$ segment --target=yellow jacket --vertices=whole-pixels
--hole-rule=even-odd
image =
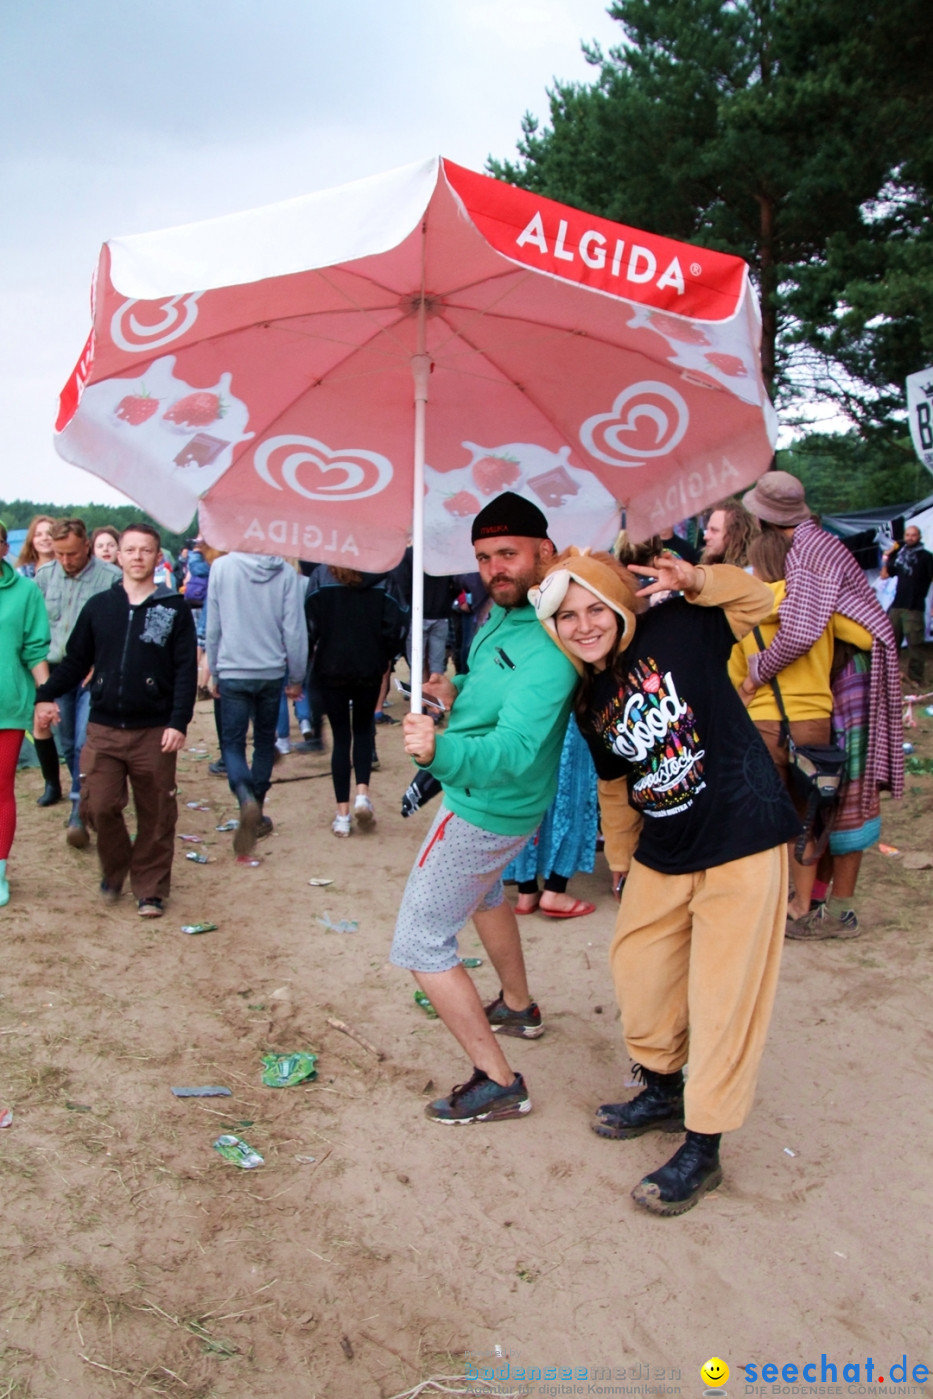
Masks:
[[[830,686],[830,673],[836,639],[850,643],[861,649],[871,651],[872,637],[866,629],[837,612],[833,614],[830,623],[809,651],[781,671],[777,678],[788,719],[793,722],[828,718],[832,715],[833,704]],[[737,689],[748,674],[747,656],[760,649],[753,633],[749,632],[734,646],[729,664],[729,675]],[[772,686],[764,683],[756,692],[748,708],[749,715],[755,721],[779,721],[781,717]],[[759,625],[766,648],[780,627],[778,611],[786,592],[786,580],[767,584],[774,595],[774,609]]]

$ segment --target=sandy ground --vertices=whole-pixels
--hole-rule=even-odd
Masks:
[[[622,1096],[628,1075],[605,956],[615,918],[604,864],[571,886],[600,905],[593,917],[562,923],[522,920],[533,987],[549,1027],[539,1043],[507,1042],[535,1098],[530,1118],[483,1127],[445,1128],[426,1122],[422,1104],[469,1074],[450,1036],[412,1003],[412,983],[386,959],[402,883],[431,812],[404,822],[397,811],[409,773],[398,728],[380,731],[376,831],[341,842],[331,836],[332,797],[325,758],[292,755],[277,766],[269,810],[277,826],[258,868],[238,867],[216,825],[233,813],[226,784],[206,772],[215,751],[209,704],[200,705],[180,767],[181,800],[208,802],[209,812],[183,810],[179,830],[202,834],[213,863],[200,867],[178,855],[170,909],[160,924],[141,921],[129,897],[113,908],[99,904],[96,856],[64,845],[61,808],[37,810],[38,773],[19,775],[20,826],[10,863],[12,902],[0,915],[0,1109],[13,1108],[13,1126],[0,1132],[0,1399],[135,1395],[357,1399],[413,1394],[427,1377],[464,1375],[469,1357],[501,1352],[499,1393],[609,1393],[647,1382],[647,1392],[701,1394],[700,1365],[715,1353],[733,1369],[727,1395],[746,1391],[740,1365],[828,1360],[843,1364],[933,1363],[929,1302],[929,1191],[933,871],[905,869],[905,852],[933,848],[933,777],[911,777],[901,808],[885,805],[885,837],[902,855],[867,854],[862,872],[864,936],[858,941],[787,945],[777,1008],[752,1120],[724,1143],[724,1186],[683,1219],[658,1220],[635,1210],[630,1187],[669,1155],[674,1140],[652,1134],[626,1144],[597,1139],[587,1125],[594,1104]],[[320,1056],[317,1081],[281,1091],[260,1086],[262,1053],[311,1048]],[[266,1160],[252,1173],[227,1165],[210,1145],[225,1127],[239,1132]],[[170,1085],[228,1084],[232,1099],[177,1101]],[[581,1389],[513,1382],[522,1365],[580,1383]],[[933,754],[933,721],[925,716],[911,736],[921,753]],[[357,1029],[385,1058],[327,1024],[330,1017]],[[210,917],[218,931],[185,937],[180,925]],[[328,931],[319,920],[358,919],[358,933]],[[497,992],[490,967],[475,972],[483,996]],[[472,928],[461,941],[464,955],[480,954]],[[448,1380],[447,1392],[493,1392]],[[309,888],[310,876],[332,877],[329,889]]]

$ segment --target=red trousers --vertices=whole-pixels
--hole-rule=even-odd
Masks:
[[[16,829],[15,780],[16,769],[24,732],[22,729],[0,729],[0,861],[8,858]]]
[[[176,754],[161,752],[162,727],[130,730],[90,723],[82,756],[81,816],[97,832],[99,857],[104,881],[111,889],[120,890],[129,874],[132,891],[137,900],[169,896],[177,816],[176,783]],[[137,818],[136,839],[131,841],[123,815],[128,802],[131,787]]]

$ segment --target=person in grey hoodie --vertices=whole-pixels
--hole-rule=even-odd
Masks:
[[[308,643],[303,607],[303,589],[298,575],[281,557],[235,552],[217,558],[211,568],[206,605],[206,647],[213,692],[221,701],[222,752],[230,787],[239,801],[240,817],[233,844],[236,855],[249,855],[258,838],[272,831],[272,821],[262,813],[262,806],[270,784],[279,704],[284,681],[287,696],[294,699],[300,693],[307,663]],[[253,721],[253,754],[251,766],[246,757],[247,729]]]

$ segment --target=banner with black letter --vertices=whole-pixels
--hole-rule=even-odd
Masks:
[[[911,436],[917,455],[926,467],[933,473],[933,368],[911,374],[906,381],[908,411]]]

